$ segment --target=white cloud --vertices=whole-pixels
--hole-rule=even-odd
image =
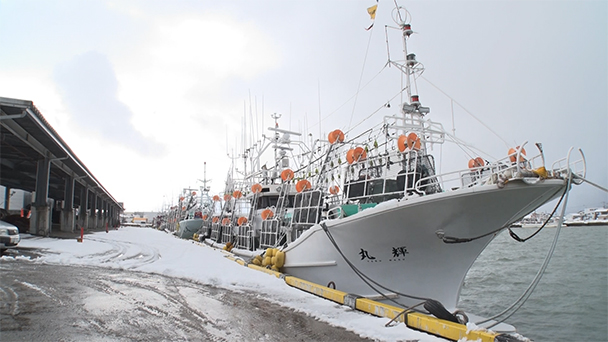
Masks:
[[[267,127],[270,112],[283,113],[282,125],[318,135],[319,107],[323,117],[339,108],[323,125],[322,130],[343,128],[352,120],[352,126],[383,105],[398,91],[389,85],[395,70],[386,70],[358,95],[356,109],[351,100],[363,69],[363,85],[373,77],[386,62],[386,44],[381,19],[390,13],[389,4],[380,9],[373,32],[362,30],[369,22],[366,2],[341,3],[273,2],[272,6],[198,1],[152,2],[99,2],[77,2],[71,6],[50,2],[39,3],[34,10],[29,2],[9,2],[0,13],[0,96],[33,100],[46,118],[114,196],[134,210],[159,207],[163,194],[170,196],[202,178],[202,163],[207,160],[214,193],[221,191],[228,166],[227,146],[238,145],[243,114],[251,90],[254,115],[263,116]],[[428,69],[425,76],[464,105],[507,140],[519,145],[523,140],[544,142],[548,161],[563,156],[570,145],[581,145],[588,154],[591,180],[606,185],[606,32],[594,28],[606,21],[606,5],[596,2],[526,3],[501,2],[444,4],[434,7],[421,2],[408,3],[416,34],[412,39],[411,50]],[[106,145],[87,130],[74,129],[68,112],[51,77],[54,68],[88,51],[97,51],[107,57],[117,80],[116,97],[132,113],[130,123],[142,136],[167,146],[167,154],[142,158],[114,144]],[[456,106],[456,133],[498,157],[508,148]],[[451,101],[424,81],[419,82],[422,103],[431,107],[430,118],[444,123],[451,130]],[[442,170],[466,166],[468,158],[457,153],[448,155],[447,148],[442,157],[457,160],[452,165],[443,163]],[[559,19],[572,12],[564,37],[546,27],[559,27]],[[399,101],[395,98],[390,109],[382,109],[376,116],[394,114]],[[30,21],[26,29],[19,29],[19,22],[26,12]],[[359,127],[376,124],[382,118],[375,117]],[[605,195],[593,195],[592,205]],[[370,51],[365,51],[371,34]]]

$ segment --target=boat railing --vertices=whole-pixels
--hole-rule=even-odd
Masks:
[[[388,136],[396,140],[400,134],[407,132],[413,132],[417,134],[422,143],[444,144],[445,140],[445,131],[441,123],[431,121],[431,120],[420,117],[395,115],[396,116],[384,116],[384,125],[388,130],[390,132],[394,132],[397,134],[388,134]]]
[[[227,220],[225,221],[223,220],[221,227],[221,243],[225,244],[233,241],[233,225],[231,221]]]
[[[320,190],[311,190],[307,191],[304,191],[295,195],[293,212],[289,227],[292,235],[291,238],[293,242],[301,233],[320,221],[322,216],[323,204],[323,197],[324,193]]]
[[[581,149],[578,149],[580,156],[578,159],[573,159],[571,154],[573,149],[571,148],[568,153],[567,157],[565,157],[554,162],[551,167],[551,171],[556,174],[564,174],[570,172],[570,171],[575,174],[584,178],[586,177],[586,160],[584,155]]]
[[[235,238],[236,236],[235,243],[235,247],[241,249],[254,250],[256,246],[255,243],[255,233],[250,220],[242,223],[241,224],[240,220],[234,228]]]
[[[377,203],[406,196],[415,192],[423,194],[428,194],[441,191],[440,185],[429,177],[435,174],[434,158],[430,155],[421,155],[418,150],[411,150],[404,153],[397,152],[375,156],[348,166],[349,178],[344,184],[344,201],[351,203]],[[424,187],[420,186],[416,187],[417,182],[423,178],[429,180]]]
[[[281,228],[281,223],[279,219],[275,218],[270,218],[272,219],[267,219],[262,221],[260,233],[260,248],[271,248],[276,247],[277,243],[279,240],[279,236]]]
[[[217,221],[211,223],[211,230],[210,239],[214,241],[220,241],[221,233],[221,225],[219,221]]]
[[[498,184],[507,180],[515,178],[536,177],[540,174],[539,169],[544,166],[544,156],[540,153],[527,159],[523,154],[517,154],[515,157],[509,156],[491,163],[480,166],[444,173],[419,179],[415,186],[415,191],[421,193],[429,182],[438,182],[444,190],[454,190],[488,184]]]

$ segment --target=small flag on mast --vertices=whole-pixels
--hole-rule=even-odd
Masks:
[[[369,7],[367,10],[372,20],[374,20],[376,15],[376,11],[378,6],[376,3],[376,5]]]
[[[365,30],[369,30],[373,27],[375,19],[376,13],[376,11],[378,6],[377,4],[368,8],[367,9],[368,15],[369,13],[371,20],[372,18],[372,22],[371,25]]]

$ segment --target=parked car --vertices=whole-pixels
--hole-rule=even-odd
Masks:
[[[0,221],[0,252],[4,252],[6,249],[15,247],[20,242],[20,238],[19,229],[15,226],[9,223],[4,221]]]

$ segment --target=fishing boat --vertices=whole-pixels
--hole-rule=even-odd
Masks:
[[[223,196],[215,196],[216,211],[202,223],[209,233],[205,243],[226,248],[250,261],[296,277],[362,297],[399,305],[405,308],[415,308],[424,303],[424,310],[436,312],[438,307],[456,313],[461,286],[470,267],[497,234],[546,203],[565,194],[575,182],[573,174],[584,178],[585,161],[581,151],[579,156],[570,150],[566,157],[546,166],[542,144],[529,145],[525,142],[505,152],[503,158],[496,160],[478,157],[477,151],[445,130],[441,123],[432,121],[429,107],[423,106],[420,95],[414,93],[416,78],[424,69],[407,47],[413,32],[408,12],[399,6],[394,16],[403,44],[405,60],[388,62],[402,73],[405,82],[404,101],[395,113],[378,119],[379,125],[353,137],[337,128],[325,140],[307,144],[298,138],[300,133],[279,128],[279,115],[272,115],[276,123],[262,141],[242,153],[243,168],[230,173]],[[446,143],[457,143],[467,154],[463,161],[464,169],[440,173],[431,148]],[[270,161],[264,164],[261,159],[273,151]]]
[[[560,218],[545,212],[533,212],[527,215],[521,220],[512,224],[511,227],[526,228],[541,228],[539,227],[555,228],[557,225]]]
[[[565,225],[570,226],[583,226],[604,225],[608,226],[608,208],[587,208],[582,211],[569,215],[564,222]]]
[[[183,192],[179,199],[178,205],[175,208],[177,215],[181,218],[177,223],[175,233],[178,237],[185,239],[189,239],[193,238],[195,234],[201,234],[203,227],[204,220],[203,217],[207,217],[212,210],[213,202],[209,194],[210,189],[207,184],[209,182],[206,177],[206,161],[204,164],[204,176],[203,183],[198,192],[194,189],[188,188],[183,189]]]

